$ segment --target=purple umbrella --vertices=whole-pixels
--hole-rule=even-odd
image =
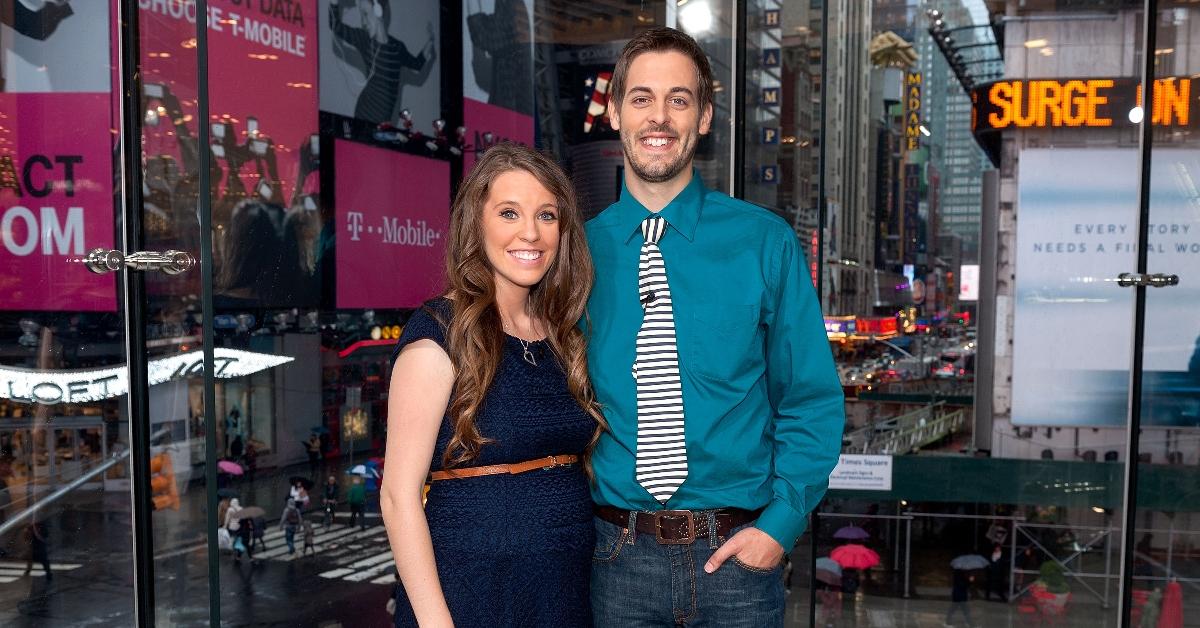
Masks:
[[[870,534],[865,530],[863,528],[851,525],[840,528],[834,533],[833,538],[837,539],[852,540],[865,540],[870,538]]]

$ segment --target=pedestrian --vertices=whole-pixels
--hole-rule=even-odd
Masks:
[[[295,500],[289,499],[280,519],[280,527],[285,533],[285,538],[288,549],[288,554],[294,554],[295,544],[295,534],[302,521],[302,517],[299,509],[297,508]]]
[[[340,489],[336,476],[330,475],[324,488],[323,495],[323,507],[326,514],[324,520],[323,525],[327,527],[332,525],[339,496]]]
[[[1004,559],[1004,552],[1001,544],[995,543],[989,558],[989,564],[986,569],[985,576],[985,600],[990,600],[994,592],[999,601],[1007,603],[1007,593],[1005,589],[1006,573],[1008,569],[1008,563]]]
[[[256,476],[257,466],[258,451],[253,438],[251,438],[246,445],[244,453],[244,458],[247,470],[246,475],[248,480],[252,482]]]
[[[253,517],[253,526],[251,542],[252,540],[251,550],[258,546],[265,550],[266,548],[264,534],[265,536],[266,527],[265,518],[261,517]]]
[[[306,554],[310,552],[315,556],[315,535],[313,527],[310,521],[304,519],[303,523],[304,547],[303,554]]]
[[[41,564],[47,581],[52,580],[52,574],[48,551],[48,532],[44,522],[32,519],[26,526],[26,534],[31,550],[24,573],[27,576],[31,574],[34,561]]]
[[[821,499],[838,458],[845,419],[844,399],[804,254],[792,226],[769,211],[706,188],[692,165],[698,142],[712,127],[714,84],[708,58],[692,36],[662,26],[640,32],[625,45],[613,70],[607,114],[613,129],[619,132],[625,160],[620,198],[586,225],[597,280],[588,303],[588,360],[595,393],[611,429],[600,436],[593,453],[596,544],[591,579],[591,597],[597,625],[642,625],[674,617],[728,628],[783,626],[785,594],[781,558],[805,529],[807,514]]]
[[[1029,545],[1024,548],[1018,556],[1017,561],[1017,568],[1021,573],[1016,574],[1017,579],[1016,588],[1018,593],[1024,589],[1028,580],[1037,578],[1037,571],[1039,564],[1033,545]],[[1034,573],[1028,574],[1023,572],[1030,571]]]
[[[239,521],[239,527],[237,536],[235,542],[235,562],[240,562],[241,553],[244,552],[253,565],[260,562],[253,557],[254,546],[253,539],[260,527],[253,518],[244,518]]]
[[[969,607],[969,593],[970,585],[975,577],[962,570],[954,569],[953,574],[953,579],[950,605],[943,626],[947,628],[953,628],[951,621],[956,612],[961,615],[965,624],[969,628],[972,624]]]
[[[818,622],[823,619],[825,627],[830,628],[837,625],[842,615],[842,602],[840,592],[838,588],[822,581],[815,582],[819,616]]]
[[[241,539],[241,530],[242,526],[241,522],[240,511],[243,509],[238,498],[231,498],[228,506],[225,511],[223,525],[230,535],[232,539],[232,548],[234,552],[234,562],[240,562],[242,553],[247,550],[245,541]]]
[[[225,515],[230,506],[230,498],[223,498],[218,502],[217,515],[217,520],[221,526],[224,526],[225,519]]]
[[[316,433],[312,433],[306,443],[306,449],[308,457],[310,470],[310,476],[315,479],[318,477],[319,466],[321,458],[321,442],[319,437]]]
[[[365,507],[366,495],[363,480],[360,476],[355,476],[351,486],[347,494],[347,502],[350,508],[350,518],[348,523],[348,527],[353,527],[357,518],[359,521],[361,528],[365,530],[367,526],[364,508]]]
[[[295,502],[295,506],[302,512],[308,509],[310,499],[307,490],[304,486],[303,482],[298,479],[293,483],[289,493],[289,499]]]
[[[580,327],[593,275],[577,201],[569,179],[554,160],[527,147],[502,142],[485,151],[460,185],[452,207],[446,246],[446,293],[412,313],[397,345],[390,390],[382,513],[402,584],[395,607],[395,626],[448,625],[463,627],[592,626],[587,583],[595,539],[584,457],[602,421],[587,376],[584,333]],[[421,504],[427,477],[432,481],[426,505]]]

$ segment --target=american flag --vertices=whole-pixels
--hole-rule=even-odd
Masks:
[[[591,87],[590,96],[586,97],[589,102],[584,124],[584,132],[589,133],[597,120],[604,121],[612,72],[598,72],[594,81],[590,78],[584,84]]]

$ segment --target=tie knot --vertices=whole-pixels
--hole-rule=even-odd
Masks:
[[[645,242],[651,244],[657,244],[665,232],[667,224],[663,217],[655,215],[647,218],[641,222],[641,229]]]

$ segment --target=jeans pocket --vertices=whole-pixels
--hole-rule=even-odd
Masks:
[[[768,568],[760,568],[749,565],[740,560],[735,554],[729,558],[734,564],[743,570],[754,574],[765,575],[774,574],[779,568],[782,562]]]
[[[629,530],[594,517],[596,535],[593,560],[597,562],[611,562],[618,557],[629,536]]]

